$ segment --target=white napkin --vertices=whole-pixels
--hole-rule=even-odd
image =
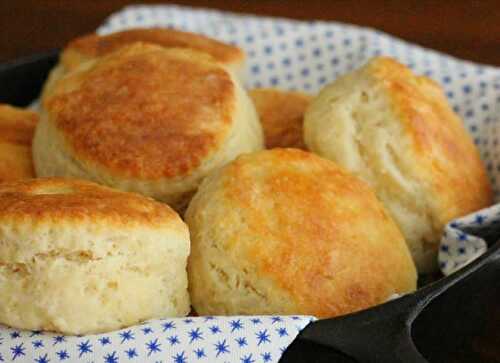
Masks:
[[[277,87],[314,93],[339,76],[354,69],[367,62],[372,56],[385,55],[393,57],[406,64],[416,72],[431,77],[442,85],[453,108],[464,120],[485,162],[498,200],[500,188],[500,143],[500,68],[464,61],[409,43],[372,29],[331,22],[314,21],[306,22],[275,18],[240,15],[204,9],[160,5],[156,6],[131,6],[112,16],[98,29],[98,33],[104,34],[132,27],[150,27],[157,26],[172,27],[204,34],[237,45],[245,50],[248,56],[248,87]],[[446,274],[453,272],[486,251],[488,245],[481,239],[467,234],[463,230],[457,230],[453,221],[445,230],[439,257],[440,269]],[[479,216],[474,214],[457,222],[466,229],[467,225],[475,220],[486,220],[491,223],[500,218],[495,208],[482,211]]]

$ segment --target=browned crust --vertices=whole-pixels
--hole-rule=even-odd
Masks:
[[[57,85],[51,98],[45,103],[50,119],[63,134],[66,140],[78,157],[104,167],[117,175],[147,179],[170,178],[188,174],[198,167],[204,159],[214,152],[231,127],[232,119],[236,105],[235,86],[229,73],[201,53],[185,49],[167,49],[148,44],[136,43],[100,59],[90,68],[82,72],[77,72],[63,79]]]
[[[383,302],[391,293],[412,291],[415,287],[416,272],[402,235],[368,186],[333,163],[310,153],[294,149],[275,149],[257,154],[240,157],[227,168],[224,174],[226,182],[226,197],[245,223],[244,230],[252,244],[243,246],[247,257],[259,275],[269,278],[292,296],[301,313],[324,317],[335,316],[363,309]],[[238,246],[238,237],[230,241],[232,246]]]
[[[38,121],[38,115],[34,112],[15,107],[5,104],[0,104],[0,142],[6,142],[14,144],[30,146],[33,138],[34,130]]]
[[[118,49],[126,45],[136,42],[143,42],[152,43],[164,47],[170,47],[189,48],[208,53],[218,61],[225,64],[240,62],[244,61],[245,56],[242,50],[234,46],[220,42],[205,36],[198,34],[165,28],[135,28],[102,36],[95,34],[91,34],[77,38],[68,44],[63,54],[62,59],[63,64],[70,70],[83,61],[91,58],[100,57]]]
[[[311,101],[312,96],[303,93],[269,88],[251,89],[249,93],[255,105],[263,128],[265,139],[265,144],[268,149],[279,147],[285,148],[289,147],[293,148],[306,149],[303,137],[303,120],[305,111]]]
[[[0,182],[34,177],[34,171],[32,161],[31,148],[31,144],[35,128],[38,121],[38,116],[36,113],[4,104],[0,104]]]
[[[493,197],[491,185],[477,149],[459,117],[453,112],[440,86],[429,78],[415,76],[408,68],[392,59],[382,57],[371,63],[374,76],[381,81],[389,93],[394,109],[402,122],[407,134],[411,135],[413,143],[413,151],[416,157],[415,166],[419,171],[418,175],[425,181],[440,206],[437,210],[439,222],[442,225],[455,218],[490,205]]]
[[[157,225],[166,224],[175,219],[180,219],[168,206],[137,194],[121,192],[89,182],[71,179],[53,178],[43,178],[39,179],[28,179],[0,184],[0,219],[21,219],[30,218],[38,222],[48,218],[54,221],[75,220],[103,222],[111,222],[122,226],[133,225],[139,222],[144,225]]]

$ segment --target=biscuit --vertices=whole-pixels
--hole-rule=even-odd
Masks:
[[[437,267],[437,250],[444,225],[451,220],[487,206],[492,202],[492,193],[489,181],[477,150],[458,116],[452,111],[439,85],[427,78],[414,75],[408,68],[392,59],[381,57],[372,60],[362,68],[342,77],[324,88],[314,100],[306,112],[304,123],[305,142],[310,150],[337,163],[369,183],[375,190],[378,197],[384,204],[403,232],[419,271],[424,273],[434,271]]]
[[[262,130],[253,104],[234,76],[207,55],[188,49],[166,48],[144,43],[136,43],[96,60],[83,64],[80,68],[58,82],[51,96],[44,100],[40,123],[36,130],[33,144],[35,169],[38,176],[64,176],[90,180],[126,191],[134,191],[165,202],[179,210],[185,205],[205,175],[243,153],[263,148]]]
[[[404,293],[414,290],[416,285],[416,270],[401,233],[367,184],[342,169],[332,162],[302,150],[278,148],[241,156],[205,179],[188,207],[185,218],[190,230],[192,249],[188,264],[189,288],[194,309],[201,315],[301,314],[328,317],[354,312],[383,302],[394,293]]]
[[[19,108],[4,104],[0,104],[0,182],[6,181],[10,181],[18,179],[33,178],[34,174],[32,159],[31,145],[35,127],[38,121],[38,115],[33,112]]]
[[[209,54],[217,61],[233,72],[238,77],[243,80],[245,71],[245,53],[238,47],[223,43],[200,34],[193,33],[167,28],[135,28],[105,35],[89,34],[75,39],[68,44],[61,53],[59,63],[51,73],[43,91],[44,97],[61,77],[79,67],[84,62],[106,55],[127,45],[137,42],[142,42],[154,44],[167,48],[188,48]]]
[[[187,286],[186,265],[190,247],[188,229],[177,214],[166,205],[136,194],[120,192],[88,182],[65,179],[31,179],[0,184],[0,297],[0,323],[19,329],[55,331],[66,334],[84,334],[111,331],[149,319],[171,316],[185,316],[190,308]]]
[[[269,149],[278,147],[285,148],[292,148],[307,149],[303,140],[303,117],[306,109],[310,103],[312,96],[300,92],[288,91],[270,88],[257,88],[249,91],[249,95],[253,101],[260,119],[264,134],[265,146]]]

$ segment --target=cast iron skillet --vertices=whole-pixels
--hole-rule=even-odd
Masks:
[[[473,230],[474,234],[484,237],[491,246],[488,252],[466,267],[451,275],[401,298],[361,312],[333,319],[327,319],[314,322],[306,327],[284,353],[280,361],[284,363],[305,362],[323,362],[342,363],[365,362],[401,363],[450,362],[500,362],[500,225],[486,230]],[[57,63],[58,50],[0,65],[0,103],[7,103],[25,107],[37,97],[49,71]]]

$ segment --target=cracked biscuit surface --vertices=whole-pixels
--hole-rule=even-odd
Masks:
[[[136,194],[120,192],[88,182],[65,179],[42,179],[0,183],[0,297],[0,323],[17,328],[32,330],[47,330],[70,334],[84,334],[111,331],[149,319],[171,316],[185,316],[190,308],[187,286],[186,263],[190,247],[187,227],[176,213],[167,206]]]
[[[492,204],[492,191],[486,172],[476,148],[458,116],[451,109],[441,88],[429,78],[415,75],[405,66],[390,58],[375,58],[362,68],[344,76],[324,88],[312,102],[306,113],[304,121],[304,139],[310,150],[337,163],[369,183],[399,226],[405,237],[419,271],[423,273],[431,272],[437,269],[437,251],[443,228],[451,220]]]
[[[194,309],[201,315],[216,315],[303,314],[324,317],[336,316],[363,309],[385,301],[394,293],[405,293],[415,289],[416,279],[415,267],[401,233],[367,184],[327,160],[310,153],[295,149],[272,149],[242,156],[205,179],[188,207],[185,218],[191,232],[192,250],[188,264],[190,293]]]

